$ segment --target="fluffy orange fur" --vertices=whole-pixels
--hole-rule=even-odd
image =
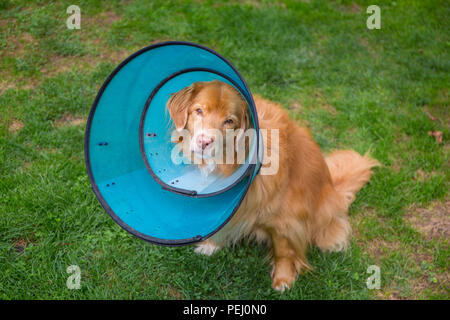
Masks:
[[[235,244],[242,239],[253,239],[270,247],[272,268],[271,276],[273,289],[282,291],[290,287],[300,273],[311,268],[306,257],[308,246],[315,245],[325,251],[337,251],[345,249],[348,245],[351,228],[347,212],[357,193],[370,178],[372,168],[380,163],[366,155],[363,156],[352,150],[336,151],[324,157],[319,147],[312,137],[308,129],[300,126],[290,119],[286,111],[279,105],[257,96],[255,100],[260,128],[269,130],[264,143],[272,157],[278,155],[279,169],[275,175],[257,175],[251,185],[240,207],[228,224],[210,238],[200,245],[218,248],[229,243]],[[206,98],[200,103],[213,112],[219,109],[225,118],[231,115],[242,120],[243,115],[230,101],[230,95],[212,96],[208,97],[207,90],[208,86],[221,86],[239,96],[233,88],[224,83],[215,81],[210,83],[203,83],[201,90]],[[279,129],[279,149],[271,143],[270,129]],[[189,127],[191,113],[187,112],[185,124]],[[218,130],[222,120],[209,125]],[[191,97],[183,103],[192,104],[196,97]],[[226,166],[217,166],[217,171],[227,171]],[[217,95],[217,91],[209,90],[210,94]]]

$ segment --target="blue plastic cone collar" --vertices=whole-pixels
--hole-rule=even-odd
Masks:
[[[170,95],[194,82],[218,79],[235,87],[246,100],[257,135],[248,159],[258,156],[260,137],[256,111],[250,90],[236,69],[224,58],[212,50],[199,45],[185,42],[164,42],[141,49],[122,62],[105,81],[94,102],[87,123],[85,138],[85,157],[87,169],[94,193],[108,214],[123,228],[141,239],[162,245],[184,245],[204,240],[224,226],[238,208],[246,193],[260,165],[248,162],[226,179],[211,178],[207,182],[200,179],[199,170],[192,165],[178,165],[171,163],[170,152],[174,145],[170,141],[172,126],[165,106]]]

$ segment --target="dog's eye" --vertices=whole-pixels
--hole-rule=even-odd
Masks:
[[[232,119],[228,119],[223,123],[226,124],[233,124],[233,120]]]
[[[196,111],[198,114],[202,114],[203,112],[201,108],[197,108]]]

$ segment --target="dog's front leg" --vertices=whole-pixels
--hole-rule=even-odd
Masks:
[[[272,281],[272,288],[278,291],[283,292],[291,287],[292,283],[297,279],[297,273],[295,265],[296,257],[295,252],[291,245],[286,237],[279,235],[275,232],[271,234],[272,239],[273,259],[273,268],[271,273]]]

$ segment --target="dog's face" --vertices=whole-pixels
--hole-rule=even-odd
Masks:
[[[222,144],[223,150],[226,150],[226,134],[230,132],[226,130],[246,129],[248,125],[247,107],[246,103],[236,89],[230,85],[220,81],[216,80],[209,82],[197,82],[173,94],[167,104],[169,111],[177,130],[187,129],[191,137],[189,144],[190,151],[194,153],[197,158],[206,159],[214,157],[219,143]]]

